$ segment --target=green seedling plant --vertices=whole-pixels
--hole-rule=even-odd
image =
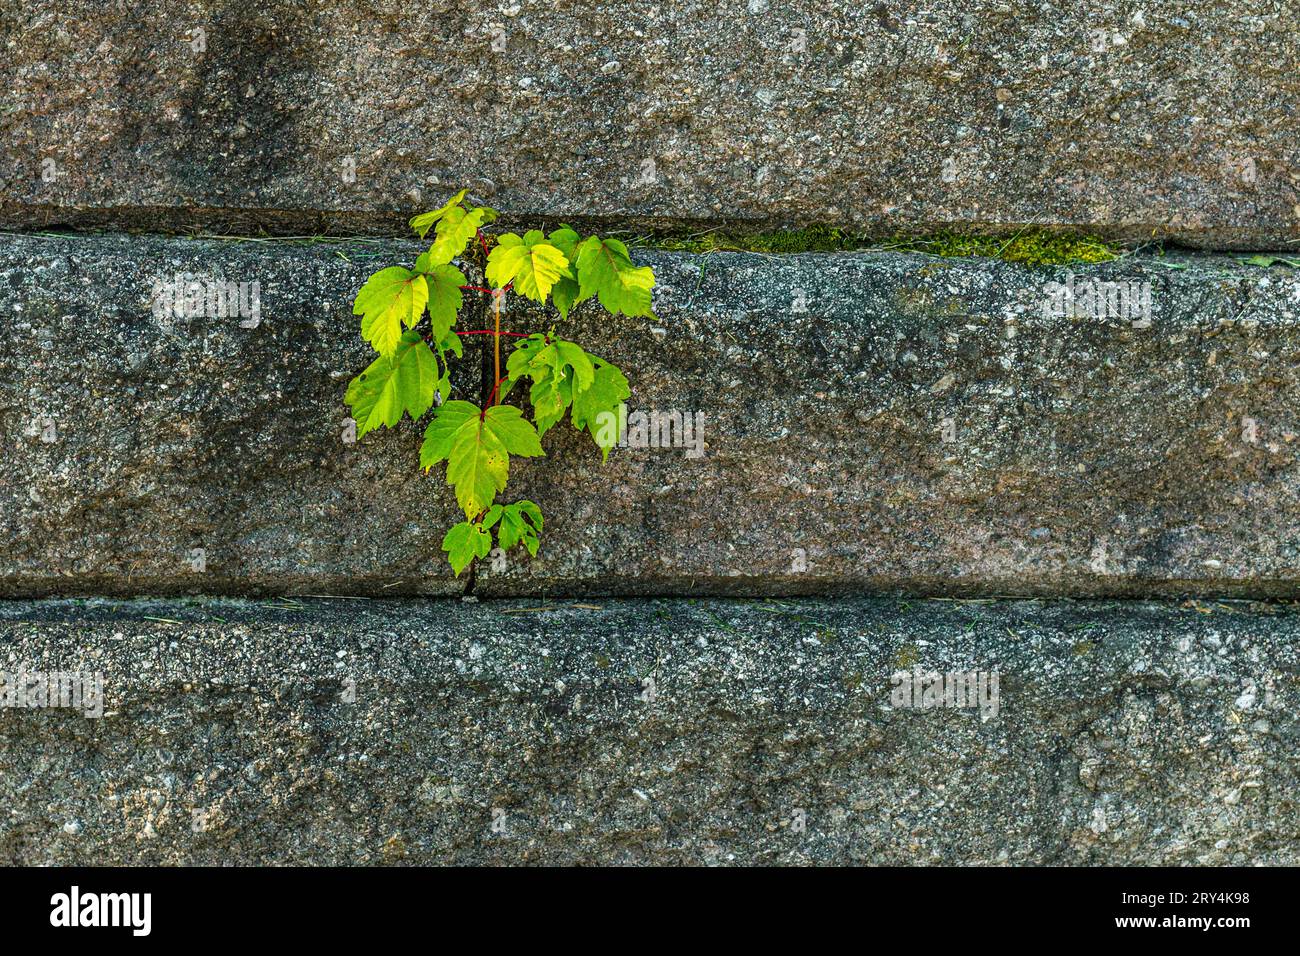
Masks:
[[[605,461],[618,440],[619,407],[631,395],[627,378],[619,368],[556,334],[554,324],[545,333],[501,329],[504,298],[512,294],[553,307],[563,321],[578,304],[593,298],[612,315],[652,317],[653,269],[634,265],[622,241],[581,235],[565,225],[546,235],[539,230],[491,236],[483,229],[498,218],[495,210],[467,203],[463,189],[441,208],[411,218],[410,225],[422,240],[433,234],[432,245],[408,268],[393,265],[371,275],[355,297],[353,312],[361,317],[360,333],[379,356],[349,383],[345,396],[360,438],[376,428],[394,428],[405,416],[417,422],[432,410],[418,458],[425,472],[445,462],[447,480],[466,519],[447,529],[441,545],[456,575],[493,550],[493,534],[504,553],[520,546],[536,557],[543,528],[542,509],[533,501],[498,502],[509,479],[511,457],[543,457],[542,437],[567,416],[573,427],[591,434]],[[452,357],[463,357],[462,338],[475,335],[492,335],[495,382],[482,406],[452,396]],[[463,330],[456,326],[467,293],[489,296],[494,319],[493,328]],[[521,381],[527,381],[531,418],[505,401]],[[477,260],[489,285],[471,285],[456,263]],[[502,339],[514,342],[502,372]]]

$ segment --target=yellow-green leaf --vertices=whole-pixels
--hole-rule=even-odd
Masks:
[[[468,518],[473,519],[488,509],[507,482],[510,454],[533,458],[544,454],[535,428],[512,406],[493,406],[482,412],[469,402],[455,401],[442,405],[427,430],[421,452],[421,465],[427,469],[443,459],[448,462],[447,481],[455,490],[458,502]]]
[[[592,235],[579,246],[577,257],[579,292],[576,303],[597,295],[601,304],[612,314],[623,313],[632,317],[653,315],[651,292],[656,281],[651,267],[637,267],[632,263],[625,245],[617,239],[602,240]]]
[[[379,426],[394,427],[404,413],[417,420],[432,406],[439,379],[436,359],[417,331],[406,331],[392,355],[379,357],[349,384],[345,399],[357,424],[358,438]]]
[[[580,430],[587,429],[603,452],[603,460],[607,460],[609,452],[619,441],[619,420],[620,406],[631,394],[627,379],[618,367],[594,358],[595,370],[593,385],[574,398],[572,407],[571,420],[574,427]]]
[[[409,224],[413,230],[417,232],[421,239],[425,238],[429,229],[452,209],[459,207],[467,193],[468,189],[461,189],[448,203],[436,210],[417,215],[410,220]]]
[[[453,207],[444,214],[437,223],[434,242],[429,251],[429,255],[434,263],[448,263],[464,252],[466,246],[474,237],[483,224],[487,210],[480,208],[467,212],[459,207]]]
[[[502,288],[513,282],[515,291],[524,296],[540,303],[545,301],[553,286],[562,278],[573,278],[568,259],[560,249],[548,242],[539,230],[531,230],[522,237],[509,232],[498,237],[496,246],[489,255],[486,273],[488,280],[495,288]]]
[[[437,410],[433,419],[426,428],[424,439],[420,453],[420,465],[426,471],[439,462],[448,459],[456,432],[471,418],[479,416],[480,410],[472,403],[461,400],[445,401]]]
[[[435,341],[442,342],[446,337],[448,332],[454,325],[463,301],[461,286],[466,284],[466,276],[454,266],[445,263],[431,266],[426,276],[429,286],[427,306]]]
[[[442,549],[447,552],[449,561],[457,577],[473,559],[487,556],[491,549],[491,536],[482,524],[466,521],[457,524],[447,531],[442,542]]]
[[[403,326],[412,327],[419,322],[428,299],[428,286],[424,275],[401,267],[389,267],[372,275],[356,296],[353,312],[362,316],[361,332],[364,338],[382,355],[392,355],[401,339]]]
[[[497,532],[497,537],[500,547],[507,552],[518,543],[523,543],[531,555],[536,556],[539,545],[539,535],[543,526],[543,520],[540,508],[532,501],[525,500],[507,505],[493,505],[482,523],[485,528],[492,528],[500,522]]]

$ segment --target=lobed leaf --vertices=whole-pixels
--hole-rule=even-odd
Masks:
[[[572,403],[572,383],[570,379],[556,379],[548,373],[535,380],[530,391],[530,398],[534,411],[534,420],[539,436],[543,435],[563,418],[564,413]]]
[[[451,210],[460,206],[468,192],[468,189],[463,189],[443,206],[436,210],[417,215],[409,221],[410,227],[418,234],[421,239],[425,238],[429,230]]]
[[[522,542],[532,556],[536,556],[540,544],[539,535],[544,525],[540,508],[532,501],[524,500],[508,505],[494,505],[489,510],[483,522],[484,528],[491,528],[500,522],[497,534],[498,543],[503,550],[507,551]]]
[[[424,271],[428,287],[427,307],[435,341],[442,341],[454,325],[463,302],[462,286],[466,284],[466,277],[457,267],[446,263],[429,266],[427,271],[421,270],[421,262],[427,254],[422,254],[416,265],[417,271]]]
[[[345,398],[357,423],[358,438],[379,426],[394,427],[405,412],[414,420],[425,414],[434,402],[434,395],[441,382],[433,353],[417,332],[408,329],[402,336],[392,356],[380,356],[363,372],[349,383]]]
[[[463,521],[453,526],[444,536],[441,547],[447,552],[449,561],[457,577],[474,558],[482,558],[491,552],[492,537],[480,522]]]
[[[510,232],[498,237],[497,244],[489,255],[486,271],[487,280],[496,288],[503,288],[513,282],[515,291],[529,299],[544,303],[552,288],[562,278],[573,278],[568,259],[560,249],[548,242],[539,230],[531,230],[522,237]]]
[[[467,245],[474,237],[485,221],[486,214],[489,210],[482,208],[466,211],[458,206],[446,212],[437,223],[434,242],[429,251],[431,261],[435,263],[448,263],[463,253]]]
[[[595,358],[595,369],[593,385],[574,398],[571,416],[572,425],[579,430],[588,430],[602,451],[602,460],[607,461],[609,452],[619,440],[621,406],[631,394],[627,378],[616,366]]]
[[[392,355],[402,336],[402,328],[415,326],[423,314],[429,295],[427,280],[424,275],[401,267],[389,267],[372,275],[355,297],[353,312],[362,316],[361,335],[382,355]]]
[[[632,262],[625,245],[617,239],[602,239],[592,235],[582,243],[577,254],[579,292],[574,305],[596,295],[603,307],[612,314],[623,313],[631,317],[653,316],[651,291],[656,283],[651,267],[636,267]]]
[[[510,456],[535,457],[544,455],[536,429],[512,406],[493,406],[482,412],[470,402],[453,401],[442,404],[426,431],[421,450],[421,464],[426,470],[443,460],[447,460],[447,481],[455,490],[458,502],[468,518],[472,519],[486,511],[507,482]]]
[[[563,318],[567,319],[570,310],[576,302],[581,287],[576,277],[562,277],[554,286],[551,293],[552,301]],[[560,250],[569,262],[571,270],[576,269],[577,253],[581,241],[579,234],[568,226],[563,225],[548,235],[550,243]]]
[[[433,419],[426,428],[420,452],[420,467],[427,471],[434,465],[448,458],[456,432],[473,417],[479,416],[480,410],[470,402],[460,400],[446,401],[439,407]]]

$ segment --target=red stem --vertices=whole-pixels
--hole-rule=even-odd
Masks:
[[[499,332],[495,330],[472,330],[455,333],[459,335],[476,335],[480,334],[501,335],[516,337],[528,337],[527,333]],[[487,408],[491,406],[501,383],[506,377],[502,377],[496,384],[480,416],[483,420],[486,415]],[[486,262],[489,252],[481,228],[475,231]],[[464,290],[469,290],[493,294],[496,290],[489,288],[468,285],[459,287]],[[488,511],[484,510],[476,517],[476,523],[481,523]],[[506,286],[506,291],[513,285],[513,281]]]
[[[529,338],[529,333],[502,332],[499,328],[499,303],[497,304],[498,327],[493,329],[458,331],[456,335],[495,335],[498,340],[498,356],[499,354],[499,337],[504,336],[523,338]],[[513,280],[500,290],[472,285],[460,286],[460,289],[497,295],[507,293],[513,286]],[[481,413],[481,418],[485,418],[487,409],[494,404],[501,385],[509,375],[498,378]],[[486,263],[489,252],[484,234],[480,228],[475,232]],[[483,515],[479,515],[478,521],[482,520]]]
[[[499,379],[490,394],[484,410],[484,416],[486,413],[486,409],[494,404],[500,385],[509,377],[508,374]]]

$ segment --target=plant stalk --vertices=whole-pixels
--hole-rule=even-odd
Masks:
[[[500,372],[500,348],[501,336],[500,321],[501,299],[504,293],[503,291],[499,290],[494,293],[494,309],[495,317],[494,340],[494,365],[495,369],[494,380],[499,383],[501,377]]]

